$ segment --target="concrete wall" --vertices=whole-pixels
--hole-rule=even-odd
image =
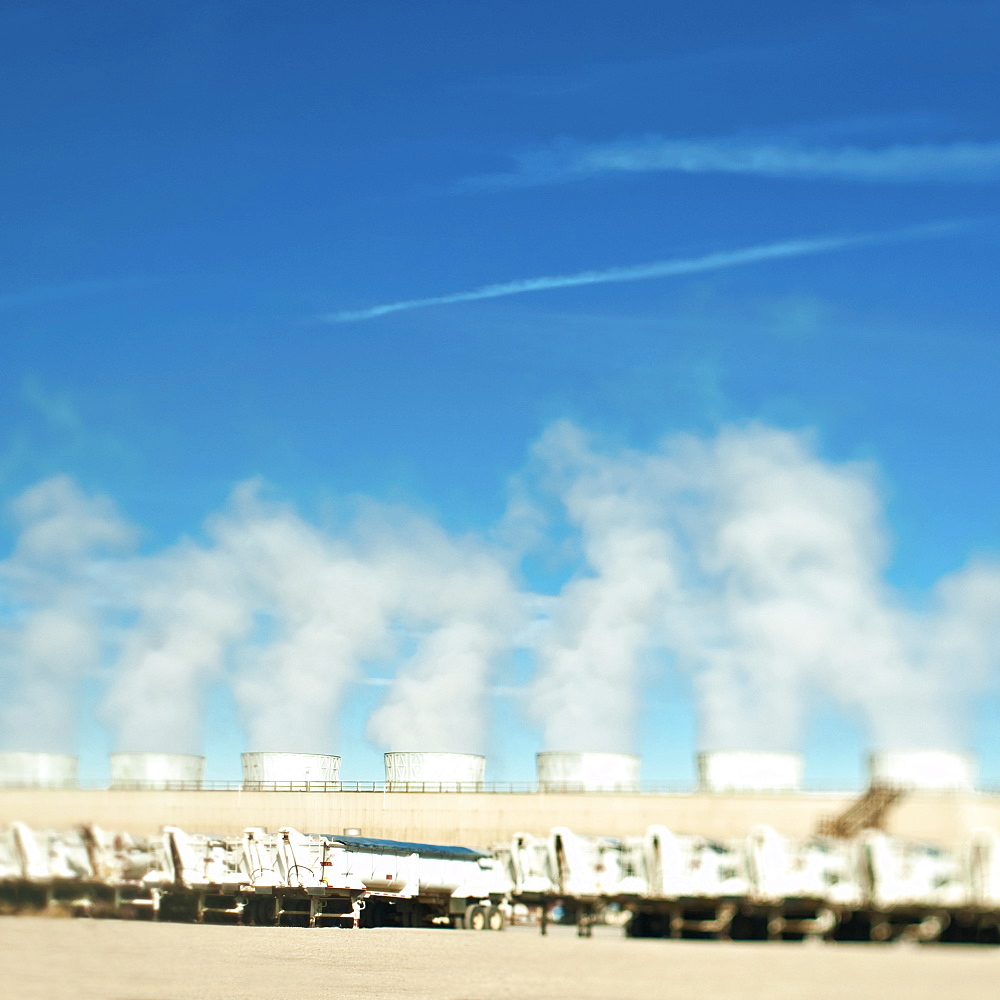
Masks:
[[[368,836],[484,847],[507,840],[517,831],[541,834],[560,824],[578,832],[617,836],[639,834],[656,822],[680,833],[699,833],[721,839],[743,836],[752,824],[766,823],[789,835],[800,836],[812,833],[821,817],[839,812],[853,800],[852,794],[808,793],[764,794],[576,794],[325,792],[162,791],[93,790],[0,790],[0,823],[19,819],[34,827],[69,827],[84,821],[139,834],[152,833],[166,823],[202,833],[237,834],[246,826],[261,826],[271,830],[287,824],[305,832],[341,833],[355,827]],[[1000,828],[1000,797],[952,792],[911,794],[892,810],[886,826],[891,833],[954,844],[977,826]]]

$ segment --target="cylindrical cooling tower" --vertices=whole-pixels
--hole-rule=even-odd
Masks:
[[[74,756],[61,754],[28,752],[1,752],[0,757],[0,786],[6,787],[61,788],[75,787],[77,781],[78,759]]]
[[[628,754],[591,752],[542,752],[535,755],[539,791],[558,792],[584,792],[601,791],[634,792],[639,788],[640,757]]]
[[[457,753],[433,752],[389,752],[384,755],[386,780],[390,790],[432,790],[439,788],[446,790],[476,790],[484,783],[486,759],[481,755]]]
[[[804,767],[802,754],[746,751],[710,751],[698,753],[699,790],[713,792],[793,791],[801,789]]]
[[[167,788],[196,789],[201,787],[205,768],[205,758],[199,755],[164,753],[119,752],[110,754],[111,788],[163,789]]]
[[[333,755],[284,752],[248,752],[242,754],[244,790],[323,790],[327,784],[339,782],[341,758]]]
[[[915,790],[974,790],[976,782],[976,772],[975,761],[970,755],[951,751],[916,749],[896,749],[873,752],[869,758],[869,777],[871,785],[884,785]]]

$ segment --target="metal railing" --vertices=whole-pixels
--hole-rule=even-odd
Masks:
[[[64,784],[0,783],[0,790],[58,790],[165,791],[301,792],[318,793],[403,793],[466,794],[470,793],[505,794],[670,795],[704,793],[689,783],[675,782],[660,782],[644,783],[638,788],[631,787],[584,789],[579,783],[529,782],[428,782],[406,781],[248,781],[207,779],[199,781],[141,781],[108,783],[99,781],[83,781],[71,786]],[[729,795],[756,795],[779,796],[806,794],[855,796],[858,792],[839,788],[812,788],[796,791],[778,789],[723,793]],[[983,790],[987,794],[998,794],[997,790]]]

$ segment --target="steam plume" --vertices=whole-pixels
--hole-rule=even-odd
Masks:
[[[225,677],[226,654],[232,643],[249,631],[251,619],[244,583],[220,552],[185,540],[166,552],[134,562],[125,570],[133,582],[134,622],[126,631],[114,667],[114,676],[102,708],[103,719],[113,727],[115,748],[127,751],[194,753],[201,752],[204,697],[208,684]]]
[[[546,435],[538,452],[557,476],[567,518],[580,532],[587,572],[562,589],[549,631],[539,645],[538,695],[548,745],[579,748],[580,733],[588,733],[587,750],[627,746],[643,660],[656,651],[662,664],[674,659],[693,673],[699,702],[700,742],[706,748],[790,749],[800,741],[809,694],[819,691],[864,714],[875,742],[885,745],[949,745],[957,742],[971,696],[991,680],[1000,659],[1000,567],[982,563],[949,577],[938,588],[936,608],[926,614],[907,609],[882,579],[889,546],[873,470],[859,464],[826,462],[816,456],[808,437],[764,427],[727,428],[712,440],[677,435],[647,454],[618,450],[602,453],[578,430],[564,425]]]
[[[0,563],[0,674],[4,683],[3,742],[12,749],[71,750],[79,685],[109,658],[114,662],[101,711],[120,750],[200,751],[205,697],[212,684],[229,685],[253,749],[321,752],[337,748],[336,726],[351,686],[370,665],[396,664],[395,674],[368,723],[368,737],[386,749],[481,751],[489,729],[489,690],[511,647],[526,646],[538,665],[527,703],[549,749],[633,750],[641,694],[659,671],[682,667],[694,678],[702,747],[782,750],[800,744],[809,703],[818,695],[864,717],[874,743],[886,746],[960,746],[972,697],[996,681],[1000,660],[1000,564],[981,557],[939,580],[923,609],[911,607],[884,580],[890,549],[875,468],[821,458],[811,437],[764,426],[726,427],[713,436],[673,435],[647,451],[602,445],[578,427],[562,421],[543,433],[517,490],[508,536],[521,551],[449,532],[414,512],[365,500],[336,532],[312,523],[290,506],[266,499],[260,482],[240,485],[222,510],[207,519],[202,540],[185,539],[154,555],[130,556],[135,533],[105,497],[86,495],[66,476],[43,481],[9,504],[19,532],[12,553]],[[532,594],[516,584],[518,560],[546,539],[576,553],[567,579],[555,595]]]
[[[502,649],[516,594],[501,563],[471,542],[452,539],[436,526],[407,512],[368,504],[355,523],[336,536],[306,521],[289,506],[264,500],[258,482],[238,486],[225,510],[207,520],[207,544],[185,542],[135,567],[140,612],[124,643],[106,708],[123,749],[198,750],[204,694],[210,682],[229,682],[253,749],[319,752],[335,748],[337,717],[350,683],[360,679],[365,663],[392,658],[405,661],[369,728],[374,738],[390,746],[402,741],[415,750],[479,746],[485,737],[485,686],[492,661]],[[415,651],[408,662],[402,637],[415,635]]]
[[[379,531],[381,539],[396,539],[387,550],[383,540],[378,561],[392,568],[400,592],[399,621],[417,640],[412,657],[402,665],[384,701],[373,714],[367,727],[370,738],[389,749],[467,752],[481,752],[486,744],[489,726],[487,689],[497,661],[508,651],[523,613],[523,599],[514,586],[504,555],[473,538],[453,538],[427,522],[409,518],[404,529],[409,542],[403,545],[400,532]]]
[[[34,485],[9,504],[9,512],[19,529],[14,551],[0,565],[0,607],[7,610],[0,622],[0,673],[5,691],[0,717],[3,746],[15,750],[72,752],[75,748],[77,706],[82,675],[97,671],[101,661],[103,622],[100,610],[111,554],[129,548],[134,542],[134,530],[121,518],[109,497],[85,494],[68,476],[57,476]]]
[[[677,598],[674,540],[662,524],[661,507],[651,486],[645,457],[628,453],[609,458],[596,455],[584,434],[566,422],[549,429],[534,450],[546,469],[545,486],[559,497],[570,525],[579,533],[586,570],[568,582],[556,601],[549,628],[541,632],[537,652],[539,673],[532,692],[533,713],[543,725],[545,747],[552,749],[576,749],[618,752],[633,750],[641,660],[650,647],[664,609]]]

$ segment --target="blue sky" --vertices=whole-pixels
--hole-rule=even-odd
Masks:
[[[542,2],[499,5],[376,3],[343,10],[315,3],[0,4],[0,65],[4,65],[0,262],[0,494],[9,501],[45,478],[68,474],[87,495],[107,494],[139,532],[138,555],[150,558],[203,531],[238,483],[259,476],[308,523],[335,523],[358,494],[418,512],[450,534],[495,537],[536,440],[563,419],[604,441],[596,450],[654,452],[663,436],[759,424],[812,435],[814,452],[826,463],[867,462],[878,484],[893,553],[881,571],[900,601],[920,608],[939,577],[1000,549],[997,404],[1000,133],[997,126],[996,3],[606,5]],[[686,781],[696,738],[691,673],[657,658],[644,668],[637,741],[649,779]],[[802,737],[816,784],[854,781],[866,736],[857,718],[822,699]],[[499,694],[488,744],[493,778],[529,778],[541,725]],[[377,776],[379,747],[364,731],[378,686],[346,686],[337,738],[348,776]],[[589,569],[551,531],[545,546],[519,555],[512,570],[520,591],[550,595]],[[233,777],[244,737],[230,696],[216,678],[207,736],[211,775]],[[982,684],[969,730],[987,776],[1000,782],[1000,701],[991,682]],[[93,774],[111,738],[95,720],[110,659],[88,673],[79,746]],[[531,656],[498,657],[499,682],[531,678]],[[516,282],[588,273],[588,283],[521,291]],[[452,296],[466,299],[361,318],[369,309]],[[370,655],[363,672],[388,679],[397,661]],[[501,284],[512,293],[480,298],[464,294]],[[3,553],[16,546],[17,524],[6,521]],[[662,275],[641,277],[641,268],[660,261]]]

